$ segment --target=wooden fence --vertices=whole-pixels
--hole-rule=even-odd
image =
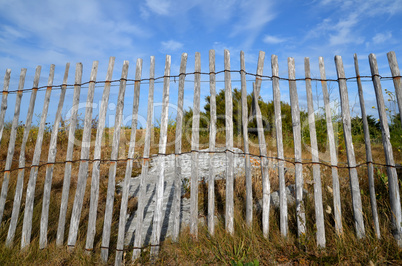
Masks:
[[[89,252],[94,249],[100,189],[100,169],[102,164],[108,167],[106,199],[102,232],[101,257],[104,262],[108,261],[112,226],[116,188],[117,164],[125,163],[126,168],[122,184],[115,264],[122,264],[128,209],[129,190],[135,154],[141,84],[148,81],[148,104],[143,152],[141,158],[141,171],[137,209],[136,232],[141,232],[144,221],[146,183],[151,159],[161,158],[156,187],[156,199],[151,240],[151,256],[157,256],[159,252],[162,226],[165,177],[165,161],[168,134],[170,86],[173,78],[178,78],[178,90],[174,158],[174,164],[173,227],[172,240],[177,241],[180,230],[181,168],[184,89],[187,75],[194,75],[194,92],[191,143],[191,161],[190,232],[196,239],[198,231],[198,190],[199,174],[198,157],[201,152],[199,144],[201,75],[209,76],[210,95],[209,148],[208,209],[207,224],[210,235],[214,234],[215,182],[214,155],[219,152],[216,148],[217,121],[216,74],[224,72],[226,141],[225,154],[227,160],[226,173],[225,227],[229,233],[234,234],[234,156],[238,155],[234,150],[232,91],[231,73],[236,72],[241,76],[241,115],[244,165],[246,184],[246,224],[251,227],[253,219],[252,175],[250,157],[254,155],[260,159],[262,182],[262,230],[264,237],[268,238],[270,226],[270,180],[268,168],[269,159],[277,162],[280,197],[280,232],[284,238],[288,235],[288,209],[285,188],[285,162],[289,161],[284,155],[282,124],[280,80],[288,80],[293,129],[295,178],[297,230],[299,238],[306,234],[306,219],[303,195],[303,164],[312,165],[317,246],[324,248],[326,244],[322,190],[322,178],[320,166],[325,165],[332,169],[333,203],[335,230],[338,235],[343,234],[339,174],[339,168],[332,121],[330,101],[323,57],[319,58],[320,78],[311,78],[309,57],[304,59],[305,83],[311,151],[311,162],[302,161],[301,120],[295,66],[294,58],[288,58],[288,77],[279,77],[278,57],[272,54],[271,60],[272,76],[263,76],[265,53],[260,51],[256,73],[246,72],[244,52],[240,52],[240,71],[231,70],[229,50],[224,50],[224,71],[215,72],[215,50],[209,52],[209,70],[205,73],[201,72],[201,57],[199,53],[195,54],[194,73],[186,73],[187,53],[182,54],[179,75],[171,75],[171,56],[166,57],[163,85],[162,106],[159,133],[159,152],[151,154],[152,119],[154,115],[155,62],[155,58],[151,57],[149,79],[142,78],[142,59],[137,59],[135,79],[128,79],[129,61],[124,61],[120,80],[112,81],[114,58],[110,58],[105,81],[97,82],[98,61],[93,62],[89,82],[82,83],[83,66],[80,62],[76,65],[74,85],[67,85],[70,63],[66,67],[62,85],[53,86],[55,66],[51,66],[47,86],[39,88],[41,67],[37,67],[32,89],[24,90],[26,69],[22,69],[18,89],[14,91],[9,90],[11,69],[5,74],[0,117],[0,141],[4,132],[8,93],[16,93],[16,99],[13,119],[11,123],[7,154],[4,165],[0,202],[0,224],[9,226],[5,246],[13,246],[18,226],[22,224],[21,249],[27,248],[31,242],[35,201],[35,190],[40,168],[45,168],[45,174],[39,178],[44,180],[40,225],[39,244],[40,250],[48,246],[48,226],[51,201],[52,180],[55,164],[64,165],[64,175],[56,241],[57,246],[67,245],[70,249],[76,247],[88,176],[91,172],[90,200],[85,248]],[[381,238],[374,183],[374,163],[371,150],[370,136],[357,57],[355,54],[354,58],[357,84],[366,146],[366,163],[357,166],[352,140],[351,121],[347,82],[341,56],[335,56],[337,79],[339,90],[343,128],[347,159],[349,177],[355,228],[357,239],[366,236],[357,168],[366,164],[374,228],[377,238]],[[381,129],[389,186],[389,197],[391,209],[391,230],[399,246],[402,246],[402,220],[399,185],[390,138],[390,133],[376,58],[375,54],[369,54],[372,81],[374,86]],[[268,156],[261,112],[258,104],[253,105],[253,110],[247,110],[247,86],[246,77],[256,78],[253,84],[253,102],[258,103],[262,80],[271,82],[273,95],[277,154],[274,158]],[[319,158],[312,90],[312,80],[321,83],[325,111],[330,157],[330,164]],[[123,159],[119,154],[124,104],[127,82],[134,82],[134,98],[132,104],[131,130],[128,151]],[[119,83],[111,151],[107,158],[102,157],[102,144],[111,87],[115,83]],[[68,145],[64,160],[56,161],[57,145],[66,93],[69,88],[74,89],[68,131]],[[32,160],[26,161],[26,147],[29,139],[37,92],[46,89]],[[51,94],[57,88],[60,96],[50,137],[47,162],[40,161]],[[77,147],[74,141],[77,128],[81,88],[84,83],[88,87],[81,147]],[[400,72],[394,52],[389,52],[388,59],[394,84],[399,111],[402,111],[402,88]],[[250,154],[248,129],[249,111],[254,111],[257,124],[259,154]],[[105,84],[100,106],[95,141],[91,139],[95,86],[100,83]],[[27,91],[31,94],[21,142],[16,142],[22,98]],[[70,223],[66,222],[71,182],[72,178],[76,179],[76,188]],[[134,239],[133,260],[139,257],[144,240],[141,233],[136,233]],[[17,173],[14,194],[8,193],[10,178],[16,178],[12,173]],[[30,171],[27,186],[24,190],[24,170]],[[73,159],[73,150],[80,148],[80,159]],[[78,175],[71,174],[73,166],[79,163]],[[10,217],[3,217],[6,209],[12,207]],[[18,161],[14,159],[16,149],[20,152]],[[69,228],[67,242],[65,242],[65,228]],[[21,204],[25,194],[25,205]],[[23,221],[18,217],[23,214]]]

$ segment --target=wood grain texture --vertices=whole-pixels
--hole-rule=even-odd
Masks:
[[[5,73],[3,86],[2,97],[1,105],[0,120],[0,141],[1,143],[3,133],[4,125],[4,120],[6,111],[8,106],[7,107],[7,102],[9,85],[10,81],[11,69],[6,69],[6,73]],[[1,221],[0,223],[1,225]]]
[[[63,81],[62,87],[61,88],[59,101],[55,119],[52,130],[49,146],[48,159],[48,163],[46,166],[45,182],[44,186],[42,206],[40,229],[39,248],[44,249],[47,245],[47,237],[48,225],[49,213],[50,197],[52,181],[54,167],[54,163],[56,158],[57,148],[57,139],[61,118],[61,114],[64,103],[65,96],[67,87],[67,82],[70,64],[68,62],[66,65]]]
[[[281,103],[280,97],[279,76],[278,56],[272,54],[271,59],[272,78],[273,98],[274,104],[275,122],[276,138],[278,163],[279,189],[280,213],[280,228],[282,236],[286,237],[288,233],[288,212],[287,199],[285,177],[284,165],[283,136],[282,126]]]
[[[366,156],[368,175],[369,186],[370,200],[373,219],[375,232],[378,239],[382,238],[381,237],[377,207],[375,187],[373,160],[372,156],[370,135],[366,112],[365,104],[364,99],[363,89],[360,76],[358,61],[356,53],[354,55],[354,59],[355,71],[357,79],[356,78],[357,83],[360,103],[360,107],[362,115],[363,127],[364,136],[366,152]]]
[[[306,231],[305,211],[303,199],[303,185],[304,185],[302,164],[301,133],[301,126],[299,105],[298,100],[298,96],[295,78],[295,67],[294,58],[289,57],[288,60],[289,89],[291,106],[292,122],[294,144],[295,166],[295,175],[296,197],[296,216],[297,220],[298,236],[300,237],[305,235]]]
[[[209,151],[211,152],[209,155],[209,163],[210,167],[209,169],[208,192],[208,230],[211,235],[214,235],[215,227],[215,222],[214,218],[215,210],[215,178],[214,159],[214,155],[216,140],[216,119],[216,85],[215,62],[215,50],[209,50],[209,69],[210,101],[210,124],[209,147]]]
[[[50,70],[47,87],[45,95],[44,103],[41,115],[40,125],[39,126],[31,168],[30,175],[27,187],[25,208],[24,211],[24,218],[22,232],[21,245],[21,249],[26,248],[29,244],[31,239],[32,221],[33,212],[34,204],[34,200],[36,183],[38,172],[38,166],[40,161],[40,157],[42,149],[43,137],[45,126],[50,100],[51,93],[53,82],[54,77],[55,65],[51,65]]]
[[[77,63],[76,66],[74,87],[73,100],[71,111],[70,125],[68,131],[68,139],[66,159],[64,176],[63,181],[63,185],[61,202],[56,240],[56,245],[60,247],[63,245],[64,239],[65,225],[68,203],[70,188],[71,174],[73,154],[75,138],[75,132],[77,124],[77,117],[81,86],[82,78],[82,74],[83,70],[82,63]]]
[[[176,242],[178,240],[180,229],[180,220],[181,198],[181,183],[182,185],[181,176],[181,160],[180,155],[182,147],[182,138],[183,116],[184,87],[187,61],[188,56],[187,53],[183,53],[181,57],[180,72],[178,92],[177,112],[176,119],[175,145],[175,172],[173,204],[173,225],[172,240]]]
[[[101,157],[102,141],[106,118],[107,109],[109,100],[111,81],[113,77],[113,70],[115,61],[115,57],[110,57],[105,82],[104,88],[99,111],[98,122],[96,136],[94,144],[94,154],[92,168],[91,189],[88,222],[86,243],[85,247],[88,253],[93,249],[94,240],[96,231],[96,224],[98,208],[99,190],[100,162]]]
[[[324,219],[323,203],[322,196],[322,188],[320,171],[318,146],[316,133],[315,116],[314,110],[312,89],[311,82],[310,69],[310,65],[309,58],[305,58],[304,63],[305,69],[306,87],[306,91],[308,110],[308,119],[310,134],[311,153],[313,165],[314,192],[315,213],[316,217],[316,225],[317,233],[316,231],[317,247],[324,248],[326,244],[325,234]]]
[[[159,247],[161,232],[163,215],[163,211],[162,207],[163,203],[163,196],[165,176],[165,157],[166,156],[162,155],[159,167],[159,173],[157,182],[156,187],[156,202],[153,220],[153,229],[151,239],[151,257],[156,257],[159,252]],[[164,75],[163,98],[162,102],[161,125],[160,129],[159,150],[159,154],[166,154],[167,135],[168,119],[169,96],[170,82],[170,78],[171,56],[167,54],[166,58]]]
[[[146,204],[145,199],[146,190],[145,181],[148,177],[149,159],[151,139],[152,123],[154,103],[153,103],[155,76],[155,58],[151,55],[150,69],[149,80],[150,78],[149,85],[148,108],[147,113],[147,121],[145,137],[145,141],[143,155],[142,165],[139,188],[138,196],[138,205],[136,213],[137,220],[135,230],[134,246],[132,258],[133,261],[137,259],[140,255],[143,242],[141,231],[143,227],[144,209]],[[134,141],[132,134],[131,138],[128,156],[129,160],[128,159],[127,169],[132,165],[132,160],[134,156],[134,147],[131,147],[131,141]],[[126,177],[130,169],[129,175],[131,175],[131,168],[126,170]]]
[[[399,247],[402,247],[402,225],[401,208],[398,178],[397,175],[393,153],[392,146],[390,142],[390,135],[387,117],[385,107],[382,88],[381,85],[376,57],[373,53],[369,55],[369,60],[373,83],[375,91],[376,96],[377,106],[381,126],[382,130],[382,139],[387,167],[387,171],[389,187],[389,198],[392,212],[391,217],[391,229],[394,236],[397,242]]]
[[[70,248],[74,247],[76,243],[78,232],[81,213],[87,180],[89,161],[89,153],[90,149],[91,135],[92,115],[93,109],[92,104],[93,104],[95,84],[98,67],[98,61],[94,61],[92,67],[90,82],[88,88],[88,92],[87,96],[83,135],[81,146],[81,151],[79,171],[78,176],[77,185],[71,218],[68,239],[67,241]]]
[[[230,65],[230,53],[227,49],[224,52],[225,86],[225,111],[226,145],[226,155],[227,159],[226,174],[226,200],[225,223],[226,231],[233,235],[234,232],[234,201],[233,197],[234,175],[233,148],[233,108],[231,80]]]
[[[191,143],[191,171],[190,188],[191,192],[190,201],[190,232],[196,239],[198,236],[198,192],[199,194],[198,185],[199,180],[198,176],[198,162],[199,140],[200,109],[200,80],[201,64],[200,53],[196,52],[195,55],[195,65],[194,72],[195,70],[194,81],[194,87],[193,110],[192,128]]]
[[[387,53],[387,57],[388,59],[389,65],[393,79],[394,86],[395,90],[395,93],[397,100],[399,112],[400,114],[402,110],[402,87],[400,70],[398,64],[395,52],[393,51],[392,51]],[[402,116],[400,116],[401,121],[402,123]]]
[[[340,188],[338,172],[338,164],[337,153],[333,128],[330,101],[330,97],[328,91],[326,79],[324,60],[323,57],[319,57],[319,64],[321,83],[323,95],[325,109],[327,130],[330,154],[332,175],[333,187],[333,191],[335,230],[338,236],[343,234],[342,219],[341,203],[340,192]]]
[[[118,154],[123,116],[124,102],[124,98],[126,87],[126,82],[128,74],[128,69],[129,65],[128,61],[124,61],[123,65],[118,98],[116,105],[116,109],[112,145],[112,149],[111,153],[108,180],[108,184],[106,200],[106,204],[102,234],[102,243],[101,256],[102,262],[106,263],[108,259],[109,248],[113,213],[114,196],[116,187],[116,174]],[[134,136],[136,133],[137,124],[138,118],[139,99],[140,91],[140,82],[135,82],[134,89],[133,109],[134,117],[133,115],[134,125]],[[142,59],[137,59],[135,80],[140,80],[142,72]],[[126,219],[125,214],[122,219]]]
[[[252,182],[251,167],[249,151],[248,128],[248,118],[247,95],[247,90],[245,68],[245,62],[244,53],[242,50],[240,53],[241,85],[241,106],[242,124],[243,142],[245,157],[245,167],[244,172],[245,170],[246,188],[246,222],[247,226],[251,228],[252,224],[253,216],[253,210],[252,187]]]
[[[354,149],[352,141],[350,112],[348,95],[346,82],[345,75],[343,67],[342,58],[339,56],[335,56],[335,62],[337,71],[339,88],[341,101],[342,119],[344,135],[347,157],[349,169],[350,183],[350,187],[352,195],[352,200],[354,215],[356,234],[358,238],[364,238],[365,236],[364,220],[363,219],[362,206],[359,183],[356,166],[355,156]]]
[[[22,91],[25,83],[26,69],[21,69],[20,77],[15,105],[14,114],[11,126],[10,138],[7,153],[6,162],[4,170],[4,176],[2,184],[1,192],[0,197],[0,226],[2,221],[8,190],[10,174],[9,170],[11,169],[15,148],[15,144],[17,135],[17,131],[21,106],[21,102],[23,93]],[[36,70],[34,81],[34,85],[39,83],[39,79],[41,67],[39,65]],[[29,133],[30,125],[28,118],[30,117],[28,111],[27,122],[24,131],[24,136]],[[31,108],[33,109],[34,104],[33,99],[36,99],[36,89],[34,89],[31,95],[30,107],[32,103],[33,106]],[[21,152],[24,153],[25,148],[24,140],[21,146]],[[25,155],[24,157],[24,166],[25,164]],[[28,125],[28,131],[26,129]],[[36,88],[39,86],[34,86]],[[27,109],[30,110],[30,108]]]

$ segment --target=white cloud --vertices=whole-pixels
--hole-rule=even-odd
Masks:
[[[374,44],[378,44],[383,43],[391,39],[392,38],[392,34],[391,32],[388,32],[384,33],[377,33],[372,39]]]
[[[155,13],[159,15],[167,15],[171,12],[169,12],[171,4],[171,2],[167,0],[147,0],[146,3],[149,9]]]
[[[162,45],[161,50],[165,52],[172,52],[176,51],[180,49],[182,49],[183,45],[182,43],[172,40],[168,40],[170,41],[162,41],[161,44]]]
[[[277,37],[275,36],[270,35],[266,35],[263,40],[265,43],[270,44],[278,44],[286,41],[286,39]]]

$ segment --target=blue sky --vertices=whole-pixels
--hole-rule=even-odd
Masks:
[[[208,72],[208,50],[216,49],[216,70],[223,70],[223,49],[230,49],[232,69],[239,69],[239,54],[242,49],[246,55],[246,70],[255,73],[259,50],[266,52],[264,75],[271,75],[270,58],[273,53],[279,56],[280,76],[287,77],[287,57],[295,57],[297,77],[304,76],[303,63],[304,57],[310,57],[312,76],[319,77],[318,66],[318,56],[324,56],[328,78],[336,78],[333,55],[342,55],[347,76],[354,76],[353,54],[358,53],[361,75],[370,75],[367,57],[371,53],[376,53],[381,75],[390,75],[386,53],[394,50],[402,68],[402,0],[355,0],[292,1],[224,0],[220,1],[208,0],[168,0],[124,1],[66,0],[8,1],[0,0],[0,69],[1,81],[7,68],[12,69],[11,90],[16,88],[21,67],[28,68],[25,88],[31,87],[36,65],[42,65],[41,85],[46,85],[50,64],[56,64],[55,84],[61,84],[66,62],[71,62],[69,84],[73,83],[75,63],[82,62],[84,66],[83,81],[88,81],[92,61],[99,60],[98,80],[105,80],[109,56],[116,56],[114,79],[119,79],[123,60],[130,60],[129,78],[134,78],[136,58],[143,58],[143,78],[149,75],[149,56],[154,55],[156,59],[156,76],[163,75],[165,55],[172,55],[172,74],[178,75],[181,53],[188,53],[187,71],[192,71],[194,67],[194,53],[201,52],[202,72]],[[374,92],[370,83],[365,83],[367,107],[374,103]],[[261,95],[268,100],[272,99],[270,83],[264,82]],[[190,106],[192,101],[192,84],[186,83],[186,106]],[[353,84],[351,84],[350,95],[351,107],[355,102]],[[281,86],[283,99],[288,99],[287,85]],[[146,93],[142,93],[141,100],[145,105],[140,108],[143,113],[146,109]],[[177,94],[177,83],[172,82],[171,89],[172,96]],[[300,98],[304,97],[304,83],[298,85]],[[202,87],[204,96],[210,92],[206,82]],[[39,99],[34,113],[40,113],[41,105]],[[12,108],[8,109],[7,118],[12,118]],[[157,97],[159,97],[162,85],[157,86]],[[131,106],[127,106],[124,113],[130,113]],[[335,98],[338,85],[333,84]],[[300,105],[304,106],[305,100],[300,99]],[[57,91],[53,96],[57,104]],[[233,87],[239,87],[239,83],[234,82]],[[87,97],[83,91],[82,102]],[[390,82],[387,89],[394,89]],[[99,99],[103,91],[99,87]],[[237,79],[238,75],[233,74],[232,78]],[[23,108],[21,117],[26,113]],[[223,88],[223,83],[216,88]],[[252,84],[248,83],[249,92]],[[112,90],[111,101],[114,101]],[[127,97],[133,94],[128,91]],[[27,102],[30,97],[24,96]]]

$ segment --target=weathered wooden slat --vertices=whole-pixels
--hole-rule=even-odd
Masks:
[[[358,90],[360,102],[360,106],[362,114],[363,128],[365,141],[366,155],[366,161],[368,162],[367,166],[368,170],[368,176],[369,186],[370,198],[374,227],[377,238],[380,239],[381,235],[379,225],[379,221],[377,207],[374,178],[374,171],[372,154],[371,147],[371,143],[369,129],[367,118],[365,105],[362,85],[359,70],[357,55],[354,53],[354,62],[357,81]]]
[[[242,51],[240,52],[241,86],[241,96],[242,114],[243,142],[245,157],[245,168],[246,190],[246,224],[250,227],[252,226],[253,214],[252,187],[251,167],[249,151],[248,134],[248,118],[247,95],[246,79],[245,68],[245,63],[244,52]]]
[[[365,231],[362,210],[362,205],[359,184],[356,166],[354,149],[353,147],[351,131],[351,122],[349,106],[349,102],[346,81],[342,60],[341,56],[335,56],[335,62],[337,71],[339,88],[341,101],[342,118],[344,135],[347,157],[349,170],[350,182],[350,187],[352,196],[352,200],[354,216],[356,232],[357,238],[365,238]]]
[[[12,213],[11,220],[6,241],[6,246],[11,247],[13,243],[16,228],[20,211],[21,201],[23,190],[24,176],[25,168],[25,151],[26,145],[30,131],[33,114],[37,93],[39,82],[41,67],[39,66],[36,70],[32,92],[25,125],[23,138],[20,149],[19,166],[17,181],[14,197],[13,208]]]
[[[67,243],[70,248],[74,247],[76,243],[77,238],[82,207],[83,203],[87,180],[88,171],[90,146],[91,138],[91,130],[93,106],[94,93],[95,87],[96,76],[98,68],[98,61],[94,61],[92,67],[89,86],[88,85],[88,90],[84,123],[83,137],[82,138],[80,163],[76,190],[72,213],[71,217],[70,224],[68,239]]]
[[[40,231],[39,248],[42,249],[47,246],[47,239],[48,219],[50,199],[51,187],[54,167],[54,163],[56,158],[57,148],[57,139],[61,117],[61,114],[64,102],[67,86],[67,82],[69,70],[70,63],[67,62],[64,75],[63,82],[61,89],[58,107],[56,113],[55,121],[53,126],[52,131],[49,147],[48,159],[48,163],[46,166],[46,174],[44,188],[42,206],[41,220],[40,227]]]
[[[124,61],[122,72],[121,81],[116,109],[113,138],[111,156],[111,160],[109,168],[108,185],[106,203],[105,213],[102,237],[102,242],[101,257],[103,262],[106,263],[108,258],[108,249],[110,241],[111,228],[113,213],[114,196],[116,184],[115,183],[116,172],[121,130],[123,115],[124,103],[124,99],[129,62],[128,61]],[[137,59],[136,71],[134,91],[133,111],[134,115],[133,120],[134,120],[133,131],[135,137],[138,118],[138,112],[140,88],[140,82],[142,71],[142,59]],[[126,215],[120,218],[126,219]]]
[[[387,56],[393,80],[395,91],[396,96],[398,104],[399,113],[401,113],[402,109],[402,89],[401,76],[397,60],[396,55],[394,51],[390,51],[392,52],[387,53]],[[401,121],[402,123],[402,116],[400,116]]]
[[[282,236],[286,237],[288,232],[288,211],[286,189],[284,166],[283,136],[282,129],[281,101],[280,99],[279,76],[278,56],[272,54],[271,58],[272,78],[273,95],[275,118],[276,141],[277,147],[278,166],[279,182],[279,190],[280,212],[280,228]]]
[[[231,84],[230,61],[230,53],[227,49],[224,52],[225,86],[225,111],[226,145],[226,156],[227,160],[226,171],[226,208],[225,223],[226,231],[233,235],[234,232],[234,202],[233,198],[234,182],[234,175],[233,146],[233,110],[232,91]]]
[[[335,230],[338,236],[343,234],[341,205],[340,188],[337,165],[338,163],[337,154],[333,129],[331,109],[329,99],[329,95],[327,87],[326,77],[325,70],[324,61],[323,57],[319,57],[319,65],[321,82],[324,102],[326,117],[327,132],[328,136],[330,154],[332,174],[333,186],[333,193],[335,226]]]
[[[22,91],[25,83],[26,69],[21,69],[19,84],[17,94],[15,105],[14,114],[11,128],[10,137],[7,154],[5,168],[4,176],[2,186],[0,198],[0,226],[2,221],[8,190],[10,174],[10,171],[13,159],[15,148],[15,143],[17,135],[16,133],[17,131],[19,119],[21,101],[23,93]],[[37,66],[34,82],[34,86],[36,80],[39,84],[40,66]],[[31,100],[33,93],[36,97],[36,89],[31,93]],[[23,150],[21,146],[21,151]],[[37,88],[35,85],[34,88]]]
[[[11,69],[6,69],[6,73],[5,74],[3,87],[2,96],[1,108],[0,117],[0,141],[1,143],[3,133],[4,125],[4,121],[5,115],[7,108],[7,104],[8,92],[10,80]],[[0,223],[1,225],[1,220]]]
[[[313,100],[311,81],[310,70],[310,65],[309,58],[305,58],[304,64],[305,68],[306,88],[306,92],[308,108],[308,120],[310,133],[311,151],[313,166],[314,192],[316,223],[317,233],[316,231],[317,243],[318,247],[324,248],[326,244],[325,234],[324,219],[321,178],[320,173],[319,156],[317,140],[316,132],[315,119]]]
[[[190,204],[190,232],[196,239],[198,236],[198,174],[198,161],[199,139],[200,108],[200,76],[201,68],[200,53],[196,52],[195,55],[195,62],[194,89],[193,112],[192,126],[191,147],[191,178],[190,185],[191,189]]]
[[[263,207],[262,222],[263,236],[268,239],[269,231],[269,220],[270,198],[270,186],[268,169],[268,165],[266,145],[265,138],[264,129],[262,121],[262,117],[258,102],[257,95],[256,85],[257,84],[253,83],[253,97],[255,98],[256,106],[256,116],[257,124],[258,138],[260,154],[260,161],[262,178],[263,190],[263,196],[262,203]]]
[[[31,236],[32,222],[33,211],[34,203],[34,197],[39,164],[42,147],[43,137],[50,99],[53,82],[54,77],[55,65],[51,65],[49,77],[42,111],[40,123],[38,131],[32,163],[31,168],[30,175],[27,187],[25,208],[24,213],[24,218],[22,232],[21,245],[21,249],[25,248],[29,245]]]
[[[162,154],[160,162],[159,170],[159,174],[156,185],[156,201],[153,220],[153,227],[151,239],[151,257],[157,256],[159,252],[159,246],[161,233],[163,214],[163,208],[162,210],[163,202],[164,183],[165,175],[165,159],[166,157],[162,155],[166,153],[167,136],[168,118],[169,96],[170,82],[170,78],[171,56],[167,54],[166,59],[164,75],[163,98],[162,103],[161,124],[160,128],[159,149],[159,154]]]
[[[182,134],[183,112],[184,87],[187,58],[188,57],[186,53],[183,53],[181,57],[180,74],[179,80],[178,95],[177,110],[176,121],[175,144],[175,176],[174,187],[173,212],[173,229],[172,238],[175,243],[178,239],[180,228],[180,219],[181,197],[181,183],[182,185],[181,176],[181,158],[180,158],[182,142]]]
[[[268,168],[267,150],[266,146],[264,129],[262,121],[262,117],[258,102],[261,85],[261,76],[263,75],[263,71],[265,56],[265,52],[260,51],[258,60],[255,84],[253,84],[253,91],[256,111],[256,115],[258,136],[260,155],[260,159],[262,182],[262,191],[263,195],[262,202],[262,224],[263,236],[268,239],[269,229],[269,223],[270,201],[270,184]]]
[[[382,130],[382,139],[387,167],[387,171],[389,186],[389,196],[392,213],[391,216],[391,226],[393,235],[397,242],[399,247],[402,247],[402,225],[401,208],[399,188],[397,173],[395,168],[395,164],[393,154],[392,146],[390,142],[390,135],[388,123],[386,113],[383,95],[378,69],[376,57],[374,54],[369,54],[369,60],[373,83],[375,91],[378,111]]]
[[[141,231],[143,227],[144,210],[146,202],[145,201],[146,188],[145,181],[148,177],[149,159],[151,139],[153,113],[154,103],[153,103],[155,75],[155,59],[152,55],[150,59],[149,92],[148,101],[147,120],[142,165],[139,188],[138,196],[137,197],[138,201],[138,205],[136,213],[137,218],[135,230],[134,246],[132,258],[134,261],[138,258],[141,252],[141,248],[143,241]],[[132,159],[134,156],[134,146],[132,145],[134,138],[132,133],[130,144],[128,156],[129,159],[127,164],[126,177],[129,174],[131,178]]]
[[[298,96],[295,78],[295,67],[294,58],[289,57],[288,60],[289,89],[291,106],[292,122],[294,144],[295,162],[295,175],[296,197],[296,213],[298,233],[299,238],[300,237],[306,234],[306,230],[305,213],[303,199],[303,187],[304,183],[303,179],[302,166],[301,133],[301,126],[299,105],[298,100]]]
[[[208,192],[208,229],[210,234],[214,236],[215,222],[214,218],[215,208],[215,178],[214,159],[214,155],[216,140],[216,85],[215,62],[215,50],[210,49],[209,54],[209,72],[210,86],[210,124],[209,147],[210,152],[209,157],[209,163],[210,167],[209,169]]]
[[[93,248],[94,240],[96,232],[96,224],[98,208],[99,190],[100,164],[103,134],[105,125],[106,116],[109,99],[110,91],[111,81],[113,77],[113,70],[115,61],[115,57],[110,57],[105,82],[101,103],[99,111],[98,124],[96,136],[94,146],[94,160],[92,170],[91,186],[90,203],[87,232],[86,245],[86,249],[89,253]]]
[[[71,109],[71,114],[69,130],[68,137],[68,141],[66,158],[64,178],[63,181],[63,185],[61,202],[56,240],[56,245],[60,247],[63,245],[64,239],[65,225],[69,194],[70,188],[71,174],[73,154],[75,138],[74,134],[76,129],[78,108],[79,103],[81,86],[82,78],[82,63],[76,63],[75,80],[73,98],[73,103]]]

